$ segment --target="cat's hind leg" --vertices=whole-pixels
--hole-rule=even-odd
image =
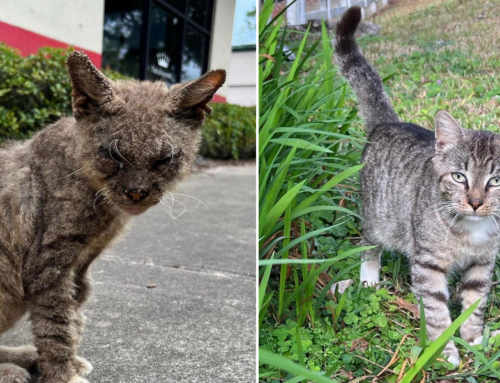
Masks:
[[[380,259],[382,251],[382,246],[378,246],[374,248],[363,252],[361,257],[362,261],[360,272],[360,279],[364,286],[373,286],[380,282],[380,272],[381,266]],[[372,246],[372,244],[365,239],[363,239],[360,244],[360,246]]]
[[[14,364],[10,363],[0,363],[0,383],[28,383],[30,379],[30,375],[27,370]]]

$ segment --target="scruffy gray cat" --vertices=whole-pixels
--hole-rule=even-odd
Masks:
[[[464,310],[481,298],[479,306],[461,327],[461,337],[468,342],[476,344],[481,341],[483,328],[483,315],[486,304],[496,257],[499,248],[500,176],[500,135],[482,131],[465,130],[445,111],[438,112],[435,121],[435,133],[413,124],[400,122],[391,105],[377,73],[366,61],[353,38],[356,28],[361,19],[360,7],[352,7],[343,16],[337,27],[335,43],[337,60],[340,70],[355,91],[361,113],[365,121],[368,141],[363,154],[364,167],[360,174],[362,191],[363,244],[378,246],[363,254],[364,261],[361,267],[361,280],[369,285],[379,282],[380,255],[383,248],[404,253],[409,256],[413,291],[423,299],[429,339],[435,340],[451,323],[447,302],[449,297],[447,279],[451,272],[460,272],[462,276],[462,305]],[[450,341],[443,352],[454,365],[459,365],[459,354],[454,344]]]
[[[24,314],[29,312],[36,345],[17,348],[0,347],[0,383],[25,383],[30,378],[27,370],[38,367],[41,383],[84,383],[91,368],[89,363],[76,355],[83,328],[84,319],[80,310],[88,296],[90,287],[88,268],[92,262],[122,230],[132,215],[140,214],[159,202],[164,192],[171,190],[187,173],[197,154],[200,138],[199,127],[203,124],[205,112],[212,112],[207,104],[225,80],[225,71],[212,70],[197,80],[167,88],[162,82],[142,82],[136,81],[112,82],[96,69],[85,54],[74,51],[66,61],[72,84],[73,117],[62,118],[27,141],[0,148],[0,334],[10,328]]]

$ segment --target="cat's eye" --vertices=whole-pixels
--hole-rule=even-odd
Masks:
[[[490,180],[488,183],[489,186],[500,186],[500,177],[495,177],[491,179]]]
[[[153,167],[154,168],[155,168],[159,167],[163,165],[167,165],[171,164],[172,160],[173,160],[172,156],[168,156],[154,162]]]
[[[452,177],[454,180],[455,181],[459,183],[465,183],[467,181],[466,177],[462,173],[456,172],[454,173],[452,173]]]

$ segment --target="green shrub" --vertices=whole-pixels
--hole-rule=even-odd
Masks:
[[[62,116],[71,114],[71,93],[70,82],[65,65],[66,56],[74,49],[41,48],[38,53],[23,58],[18,51],[0,43],[0,142],[9,139],[22,139],[30,137],[36,131],[55,121]],[[126,78],[115,71],[104,70],[104,73],[112,79]]]
[[[214,110],[212,115],[208,116],[205,124],[202,129],[203,135],[201,150],[202,155],[208,157],[224,159],[242,159],[255,158],[256,148],[256,108],[240,106],[226,103],[216,103],[211,105]]]

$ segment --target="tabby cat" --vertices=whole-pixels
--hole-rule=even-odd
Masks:
[[[187,174],[196,157],[200,139],[199,129],[211,109],[207,104],[225,80],[225,72],[221,70],[210,71],[199,79],[167,88],[163,82],[111,81],[99,72],[84,53],[74,52],[68,56],[67,66],[72,85],[73,117],[62,118],[27,141],[12,143],[0,149],[0,335],[28,312],[36,345],[13,348],[0,346],[0,383],[26,383],[29,378],[28,370],[38,368],[41,383],[84,383],[91,368],[89,363],[76,355],[82,333],[84,318],[80,309],[88,297],[90,285],[88,269],[97,256],[116,238],[133,215],[138,215],[159,202],[163,194],[173,189]]]
[[[404,252],[410,259],[412,287],[417,297],[422,297],[429,339],[434,340],[452,323],[447,304],[449,297],[448,278],[451,273],[461,273],[461,295],[463,311],[480,299],[479,305],[462,326],[460,332],[462,338],[473,344],[481,343],[483,328],[483,316],[499,246],[500,190],[500,136],[489,132],[465,130],[445,111],[438,112],[435,119],[435,133],[414,124],[400,122],[384,90],[378,74],[367,62],[360,51],[353,36],[361,19],[360,7],[350,7],[337,26],[335,41],[337,63],[342,73],[354,90],[358,100],[360,112],[365,121],[368,141],[361,160],[366,164],[360,174],[362,192],[363,244],[377,246],[362,255],[361,280],[370,286],[379,282],[381,249]],[[451,363],[458,365],[460,361],[458,351],[453,342],[449,342],[444,351]]]

